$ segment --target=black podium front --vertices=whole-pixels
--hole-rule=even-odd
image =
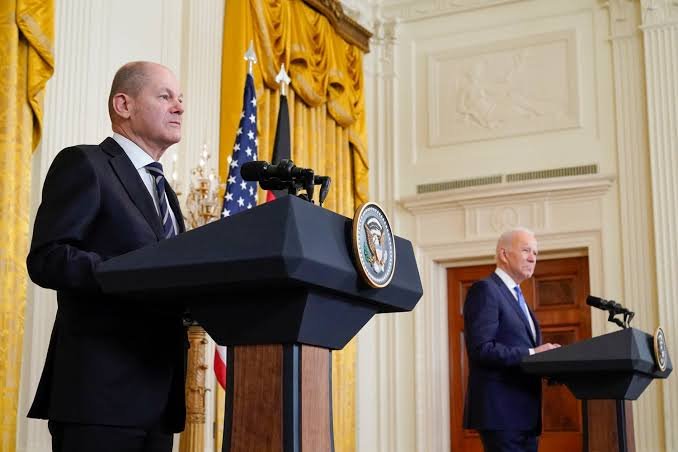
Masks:
[[[392,282],[384,289],[374,289],[364,283],[357,272],[352,258],[352,220],[313,205],[294,196],[287,196],[226,219],[217,221],[167,240],[106,261],[97,269],[97,276],[105,293],[127,294],[131,302],[139,297],[170,306],[186,304],[191,313],[217,343],[228,346],[227,404],[223,451],[260,450],[265,451],[333,450],[331,407],[331,350],[343,348],[375,314],[411,311],[422,296],[422,287],[410,241],[395,237],[396,265]]]
[[[546,352],[535,354],[524,359],[521,365],[525,373],[536,374],[567,386],[576,398],[583,401],[583,411],[586,415],[586,400],[599,399],[609,399],[616,400],[618,442],[620,451],[626,451],[627,439],[625,433],[626,425],[624,401],[637,399],[652,381],[657,378],[667,378],[672,370],[672,363],[668,356],[665,370],[659,369],[653,356],[654,340],[652,336],[634,328],[627,328],[622,330],[565,346]],[[584,421],[584,450],[587,450],[587,423]]]

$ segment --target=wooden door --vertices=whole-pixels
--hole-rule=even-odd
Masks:
[[[526,301],[537,317],[541,327],[544,342],[555,342],[565,345],[591,337],[590,309],[585,302],[589,292],[588,261],[586,257],[576,257],[538,261],[534,276],[520,285]],[[448,321],[449,335],[451,447],[452,451],[475,452],[483,451],[479,436],[474,431],[462,429],[464,399],[468,373],[468,365],[464,341],[463,304],[468,289],[474,282],[487,276],[494,271],[494,264],[469,267],[448,269]],[[540,440],[539,450],[543,452],[582,451],[582,426],[581,405],[564,386],[551,386],[543,383],[543,433]]]

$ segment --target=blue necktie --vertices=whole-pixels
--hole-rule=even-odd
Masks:
[[[536,333],[532,322],[526,302],[521,291],[520,286],[517,285],[513,288],[517,296],[517,300],[531,330],[533,339],[537,339],[535,337]]]
[[[165,188],[165,180],[161,163],[157,162],[153,162],[145,166],[153,177],[155,182],[158,198],[161,222],[162,222],[164,235],[166,239],[170,238],[176,235],[173,222],[170,213]]]

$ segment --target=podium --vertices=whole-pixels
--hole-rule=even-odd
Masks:
[[[136,298],[157,303],[160,309],[187,305],[191,314],[218,344],[228,346],[226,400],[223,451],[235,452],[248,450],[289,452],[304,450],[333,451],[331,384],[331,351],[343,348],[375,314],[411,311],[423,294],[411,242],[395,236],[396,264],[393,278],[387,288],[375,289],[363,282],[352,260],[352,220],[292,196],[286,196],[234,216],[214,222],[175,237],[106,261],[97,270],[97,277],[105,293],[125,294],[132,304]]]
[[[603,335],[546,352],[535,354],[523,359],[521,366],[526,373],[539,375],[555,382],[566,385],[576,398],[582,400],[584,416],[586,413],[586,400],[597,399],[611,399],[616,401],[617,429],[619,451],[626,451],[627,443],[626,432],[625,400],[636,400],[655,378],[667,378],[673,369],[670,357],[666,356],[666,366],[664,370],[659,369],[653,356],[654,340],[652,336],[634,328],[627,328],[622,330]],[[584,421],[584,451],[588,450],[587,437],[587,422]]]

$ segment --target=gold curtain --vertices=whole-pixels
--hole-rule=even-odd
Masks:
[[[242,106],[242,98],[246,74],[246,64],[242,57],[252,40],[259,63],[254,66],[258,114],[259,160],[271,160],[279,105],[279,91],[275,78],[283,62],[292,80],[288,94],[290,117],[292,159],[298,166],[314,168],[316,173],[332,177],[332,187],[324,207],[352,218],[356,206],[367,200],[367,146],[363,88],[362,51],[338,36],[327,19],[300,0],[244,0],[226,2],[222,64],[220,144],[220,175],[223,181],[227,173],[227,160],[232,148]],[[335,449],[339,452],[355,451],[355,342],[351,341],[342,351],[333,352],[333,412]],[[223,403],[219,403],[216,410],[223,412]],[[223,395],[219,395],[216,400],[221,402]]]
[[[0,275],[0,414],[0,451],[14,451],[16,446],[16,428],[27,278],[25,268],[25,259],[28,245],[29,213],[29,196],[31,172],[31,156],[40,139],[42,119],[42,102],[45,84],[53,72],[54,5],[52,0],[1,0],[0,5],[0,92],[0,220]]]

